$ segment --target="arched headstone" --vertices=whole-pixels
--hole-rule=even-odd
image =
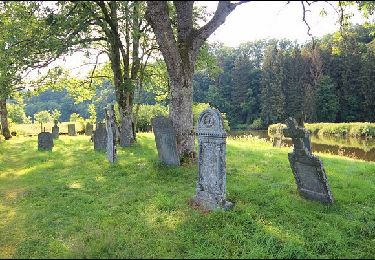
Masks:
[[[155,136],[155,140],[158,153],[158,157],[160,161],[168,165],[176,165],[176,166],[180,165],[180,159],[178,154],[177,147],[176,133],[171,121],[169,118],[162,116],[157,116],[151,120],[152,128],[153,126],[153,131]]]
[[[233,208],[234,204],[226,200],[226,133],[224,129],[223,119],[220,112],[218,110],[209,108],[203,111],[199,116],[197,129],[198,141],[198,178],[196,190],[196,195],[193,199],[193,203],[206,210],[212,210],[220,208],[226,209]]]
[[[111,105],[105,110],[106,121],[107,141],[107,145],[106,149],[107,157],[109,162],[113,163],[117,160],[116,147],[115,137],[116,133],[115,118],[114,107],[115,106]]]
[[[334,201],[328,182],[323,165],[320,159],[311,153],[311,146],[309,132],[304,128],[298,125],[297,121],[293,118],[287,118],[286,123],[288,128],[283,130],[284,136],[292,138],[293,144],[294,145],[293,152],[288,154],[289,161],[295,178],[300,195],[307,199],[319,201],[325,203],[333,203]]]

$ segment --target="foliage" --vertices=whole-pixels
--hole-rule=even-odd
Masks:
[[[51,122],[53,118],[52,117],[49,111],[45,110],[41,110],[43,111],[39,111],[39,112],[34,114],[34,120],[38,122],[39,123],[46,123]]]
[[[151,119],[159,115],[166,116],[168,117],[168,108],[159,104],[151,105],[143,105],[143,104],[139,106],[138,117],[137,125],[138,131],[144,132],[151,131],[152,127],[151,123]],[[136,108],[132,109],[135,110],[135,109]]]
[[[51,114],[51,115],[53,119],[53,120],[57,120],[58,121],[61,115],[61,113],[58,109],[54,109]]]
[[[363,137],[375,137],[375,123],[363,122],[354,122],[352,123],[306,123],[305,128],[309,130],[312,134],[316,135],[339,136]],[[268,126],[268,131],[270,135],[274,135],[279,127],[286,128],[286,125],[278,123],[279,124],[273,124]]]
[[[339,101],[337,96],[335,92],[335,86],[332,80],[329,76],[325,76],[320,79],[317,85],[317,104],[321,104],[317,108],[317,117],[320,122],[335,122],[339,108]]]
[[[82,120],[82,118],[79,114],[75,113],[72,113],[70,116],[70,120],[68,121],[73,122],[78,122]]]

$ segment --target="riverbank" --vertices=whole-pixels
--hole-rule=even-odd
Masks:
[[[357,137],[364,137],[375,138],[375,123],[361,122],[355,122],[351,123],[305,123],[305,128],[309,130],[312,134],[320,136],[334,136]],[[273,124],[268,127],[268,131],[270,135],[275,135],[280,127],[285,129],[286,125],[284,124]]]
[[[162,166],[158,163],[153,134],[140,133],[136,144],[126,149],[118,148],[118,164],[109,165],[104,153],[95,152],[87,136],[62,136],[56,142],[52,152],[38,152],[36,137],[17,137],[0,145],[0,233],[5,235],[0,237],[0,258],[372,258],[375,254],[375,204],[375,163],[366,162],[332,155],[319,155],[324,165],[335,201],[335,205],[327,206],[300,198],[286,155],[292,148],[274,148],[271,143],[255,138],[227,138],[227,199],[236,203],[233,210],[203,214],[191,208],[188,203],[195,192],[197,176],[197,165],[174,168]]]

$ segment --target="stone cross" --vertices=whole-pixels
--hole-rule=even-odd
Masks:
[[[68,124],[68,135],[71,136],[76,136],[75,125],[76,124]]]
[[[52,128],[52,133],[53,139],[58,139],[59,137],[59,128],[57,124],[58,124],[58,121],[56,120],[54,120],[54,126]]]
[[[38,134],[38,150],[45,150],[52,151],[53,146],[54,146],[53,142],[53,138],[52,133],[46,132],[42,132]]]
[[[89,123],[87,123],[85,130],[85,135],[87,136],[91,136],[93,133],[93,124]]]
[[[220,208],[225,209],[233,208],[234,204],[226,200],[226,133],[224,129],[223,119],[220,112],[218,110],[209,108],[203,111],[200,115],[198,121],[197,133],[198,137],[198,178],[196,190],[196,195],[191,201],[196,205],[206,210],[212,210]]]
[[[96,129],[94,132],[93,136],[94,150],[101,151],[106,151],[107,145],[107,132],[105,123],[97,123],[96,125]]]
[[[169,118],[162,116],[158,116],[150,120],[153,128],[158,155],[159,160],[167,165],[171,165],[180,166],[180,160],[179,155],[177,149],[177,144],[176,133],[171,121]]]
[[[105,111],[106,121],[107,141],[107,145],[106,149],[107,157],[109,162],[114,163],[117,159],[115,138],[116,132],[115,120],[114,105],[109,105],[107,109]]]
[[[283,132],[286,137],[291,137],[294,145],[293,152],[288,154],[289,161],[295,178],[300,195],[308,199],[319,201],[323,203],[333,203],[334,201],[328,182],[323,165],[320,159],[311,153],[311,145],[309,133],[306,129],[298,125],[297,121],[293,118],[288,118],[286,121],[287,128]]]

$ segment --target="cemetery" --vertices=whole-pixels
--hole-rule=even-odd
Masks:
[[[204,2],[120,1],[44,2],[23,1],[0,3],[0,119],[0,259],[31,258],[91,258],[244,259],[265,258],[295,259],[308,258],[371,259],[375,257],[375,91],[373,72],[375,67],[374,5],[368,2],[325,2],[342,16],[337,31],[316,39],[310,33],[311,28],[306,15],[317,11],[312,2],[287,3],[283,8],[302,7],[303,18],[300,22],[308,32],[304,43],[281,38],[252,40],[232,48],[210,40],[213,33],[231,21],[229,16],[247,8],[259,9],[262,3],[220,1],[214,6]],[[346,13],[356,7],[367,23],[352,25]],[[66,66],[69,55],[87,64],[68,69],[54,63],[57,59]],[[80,51],[86,51],[85,58],[77,58]]]

